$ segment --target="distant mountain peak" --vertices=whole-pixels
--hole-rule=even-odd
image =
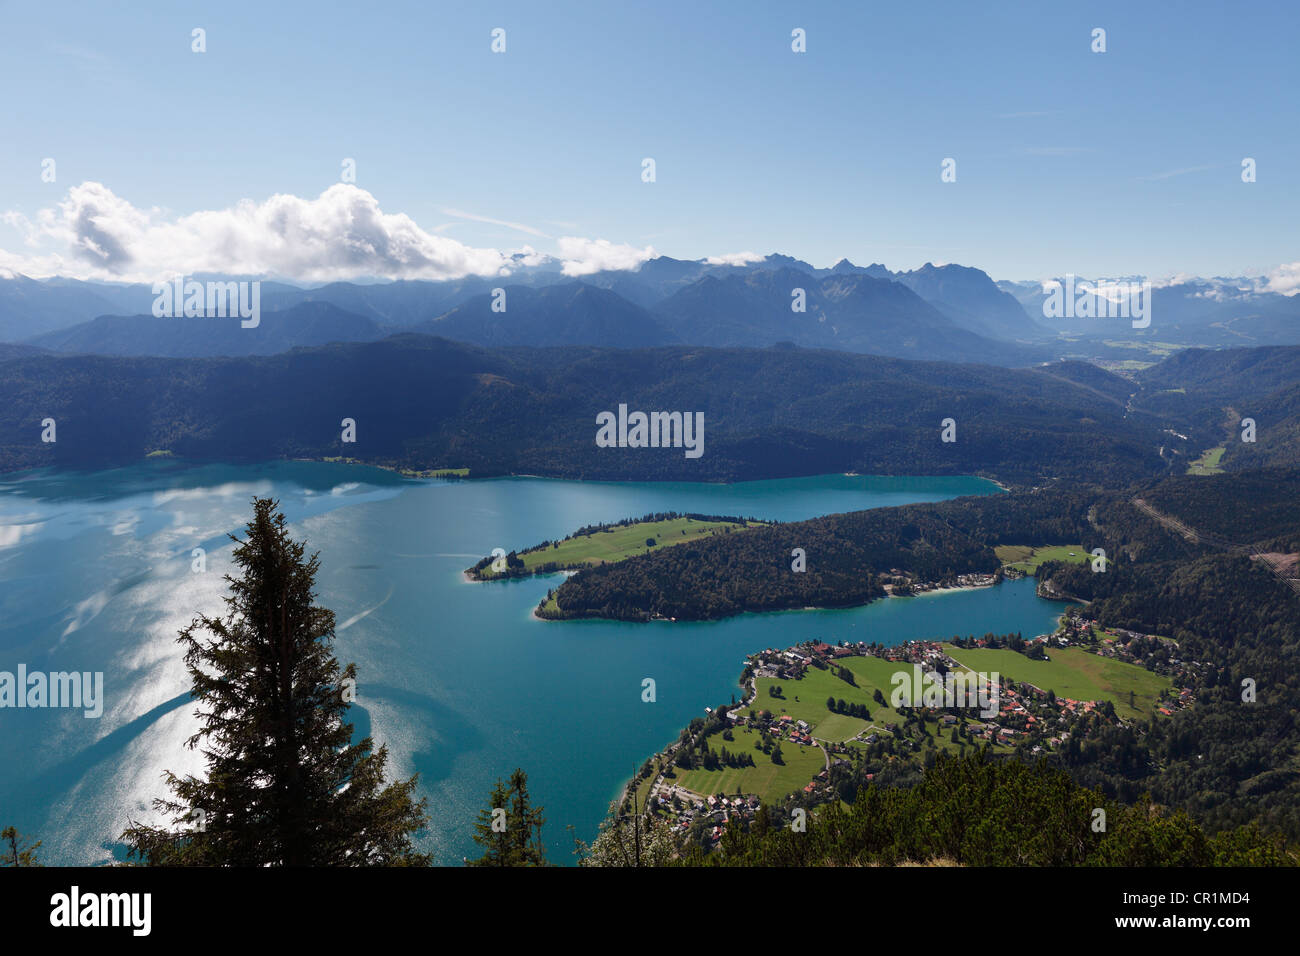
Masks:
[[[762,261],[763,265],[774,266],[782,266],[809,273],[815,273],[819,271],[809,263],[784,254],[773,253],[765,257]]]

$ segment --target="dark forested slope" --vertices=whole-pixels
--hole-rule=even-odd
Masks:
[[[882,474],[982,474],[1027,486],[1057,479],[1123,481],[1159,474],[1169,466],[1157,451],[1170,442],[1155,419],[1125,414],[1122,403],[1094,381],[1077,383],[1061,372],[922,362],[792,348],[718,349],[683,347],[625,350],[587,348],[486,349],[424,336],[405,335],[375,342],[300,349],[274,356],[205,360],[47,356],[21,357],[0,364],[0,471],[45,464],[80,466],[128,462],[160,449],[195,459],[255,460],[282,457],[346,456],[368,462],[419,467],[469,467],[477,474],[520,472],[577,478],[733,480],[852,471]],[[703,413],[705,425],[703,455],[688,458],[682,448],[596,447],[596,416],[624,404],[631,410]],[[57,420],[57,443],[41,443],[42,420]],[[342,419],[356,420],[356,443],[341,442]],[[955,421],[955,442],[941,441],[943,420]]]

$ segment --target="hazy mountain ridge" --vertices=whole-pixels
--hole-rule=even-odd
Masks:
[[[502,311],[492,309],[497,297],[491,293],[479,294],[438,317],[411,325],[410,331],[481,345],[512,346],[614,345],[631,348],[670,344],[682,340],[648,311],[612,291],[579,282],[537,287],[503,285]]]
[[[574,282],[576,278],[564,275],[557,260],[543,259],[530,265],[520,264],[508,277],[476,277],[440,282],[418,280],[372,283],[338,282],[307,288],[262,279],[262,308],[281,312],[306,302],[325,302],[389,328],[408,327],[440,317],[501,286],[540,288]],[[105,315],[136,315],[149,313],[154,299],[151,286],[55,279],[40,281],[20,276],[0,279],[0,341],[21,341]],[[861,275],[891,280],[897,277],[883,266],[858,267],[844,259],[829,269],[819,269],[790,256],[773,255],[740,265],[698,260],[680,260],[664,256],[651,259],[637,269],[599,272],[576,280],[607,290],[648,311],[662,311],[665,303],[682,290],[711,278],[725,279],[791,269],[816,281],[832,276]],[[966,277],[978,277],[999,295],[988,277],[978,270],[962,269]],[[947,272],[961,267],[927,267],[923,271]],[[970,308],[959,318],[959,324],[969,319]],[[788,307],[788,290],[782,299]],[[947,302],[938,311],[952,308]]]
[[[1101,339],[1164,342],[1184,346],[1226,348],[1300,344],[1300,295],[1287,296],[1267,289],[1264,280],[1256,278],[1216,279],[1193,278],[1167,285],[1155,285],[1151,290],[1150,325],[1142,329],[1133,329],[1130,319],[1101,316],[1102,308],[1092,307],[1093,316],[1047,317],[1044,308],[1049,296],[1042,282],[998,282],[996,286],[1016,298],[1027,313],[1052,332]],[[1087,296],[1081,290],[1084,283],[1139,281],[1133,277],[1094,280],[1075,275],[1076,298],[1083,297],[1099,302],[1097,296]],[[1046,281],[1066,284],[1066,276]]]
[[[195,317],[156,317],[151,315],[101,316],[89,322],[47,333],[28,341],[31,345],[63,353],[131,356],[196,357],[271,355],[297,347],[373,340],[384,336],[387,331],[370,319],[346,311],[326,302],[305,302],[282,310],[262,312],[257,327],[243,328],[240,316],[217,318]]]
[[[1300,343],[1300,299],[1266,291],[1261,279],[1194,279],[1153,290],[1151,327],[1134,330],[1127,318],[1046,318],[1042,282],[995,282],[980,269],[948,263],[895,273],[879,263],[861,267],[844,258],[826,270],[786,255],[775,254],[740,264],[655,257],[633,270],[604,271],[576,278],[564,275],[559,259],[518,257],[512,275],[444,281],[336,282],[309,288],[263,280],[262,310],[303,316],[290,310],[313,303],[331,306],[362,320],[340,325],[340,341],[354,341],[412,328],[485,345],[580,344],[631,348],[678,341],[706,345],[763,345],[781,342],[915,358],[1027,365],[1065,355],[1118,359],[1145,356],[1118,349],[1129,344],[1220,347]],[[263,347],[228,341],[205,342],[200,325],[191,336],[160,349],[145,336],[133,347],[124,324],[95,321],[102,316],[149,315],[154,297],[150,285],[0,277],[0,340],[101,354],[261,354]],[[496,288],[511,288],[515,310],[497,314],[479,307]],[[320,344],[319,327],[279,336],[284,348]],[[577,283],[603,291],[606,295],[540,294]],[[804,314],[791,311],[791,291],[803,287],[809,300]],[[53,335],[74,326],[86,326],[73,335]],[[598,316],[596,303],[611,314]]]
[[[986,273],[978,269],[954,264],[940,267],[927,263],[920,268],[906,273],[895,273],[893,277],[968,329],[987,336],[1012,341],[1033,341],[1053,337],[1054,331],[1028,313],[1014,296],[1000,289]]]

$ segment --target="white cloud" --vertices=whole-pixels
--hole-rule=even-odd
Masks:
[[[29,251],[19,254],[0,249],[0,272],[151,283],[180,274],[210,273],[267,276],[306,281],[332,281],[359,278],[454,279],[472,275],[508,275],[514,268],[544,265],[550,258],[528,246],[512,251],[473,247],[438,233],[451,223],[427,231],[405,214],[384,212],[372,194],[351,184],[335,184],[313,199],[278,193],[261,202],[245,199],[232,207],[175,216],[157,207],[139,208],[99,182],[85,182],[70,189],[64,200],[39,211],[34,221],[18,212],[5,212],[0,219],[20,233]],[[578,277],[605,270],[631,270],[657,254],[651,246],[640,248],[607,240],[567,236],[556,240],[564,274]],[[466,222],[483,222],[550,239],[546,233],[527,225],[448,208],[444,212]]]
[[[616,244],[604,239],[590,239],[575,237],[561,237],[558,241],[563,274],[567,276],[584,276],[607,270],[633,270],[657,255],[653,247],[647,246],[642,249],[626,244]]]
[[[477,248],[422,230],[408,215],[384,213],[373,195],[353,185],[335,184],[312,200],[279,193],[260,203],[245,199],[233,207],[170,217],[158,208],[140,209],[98,182],[86,182],[70,189],[65,200],[40,211],[34,225],[17,213],[7,213],[4,220],[24,233],[27,244],[52,244],[56,249],[24,257],[0,251],[0,266],[31,275],[60,275],[148,282],[178,273],[214,272],[241,275],[276,275],[311,281],[327,281],[367,276],[440,279],[502,274],[507,259],[499,250]]]
[[[512,259],[515,264],[526,268],[543,266],[554,262],[552,257],[536,250],[531,245],[526,245],[512,253]]]
[[[1091,279],[1075,276],[1075,290],[1083,288],[1085,284],[1091,286],[1149,281],[1152,289],[1162,289],[1184,286],[1190,287],[1185,294],[1198,298],[1224,302],[1233,301],[1246,301],[1259,294],[1273,293],[1290,296],[1300,293],[1300,262],[1280,265],[1263,275],[1251,275],[1228,278],[1218,277],[1205,277],[1190,273],[1180,272],[1148,280],[1140,276],[1132,276]],[[1056,278],[1041,282],[1043,294],[1049,294],[1062,283]]]
[[[766,256],[748,251],[708,257],[704,261],[710,265],[743,266],[752,262],[761,261]]]
[[[1300,261],[1281,265],[1268,273],[1266,287],[1267,291],[1289,296],[1300,293]]]

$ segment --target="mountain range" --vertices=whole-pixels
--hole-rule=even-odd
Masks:
[[[576,279],[564,275],[555,261],[520,267],[508,278],[471,278],[449,282],[407,281],[373,284],[338,282],[308,289],[264,281],[261,298],[264,329],[233,334],[223,320],[151,320],[152,287],[56,279],[0,278],[0,340],[66,353],[205,357],[261,354],[331,341],[373,340],[401,331],[419,331],[482,345],[586,345],[629,348],[680,343],[718,346],[767,345],[781,342],[885,355],[1021,365],[1050,357],[1049,351],[1027,347],[1048,334],[982,271],[958,266],[927,266],[897,275],[879,264],[861,268],[845,260],[826,270],[790,257],[775,255],[742,266],[656,257],[635,270],[599,272]],[[504,310],[494,309],[496,288],[505,289]],[[796,290],[802,290],[802,312],[795,309]],[[200,280],[230,277],[193,276]]]
[[[1080,293],[1079,297],[1092,300],[1091,316],[1071,316],[1067,318],[1046,318],[1044,309],[1049,295],[1044,282],[997,282],[997,288],[1015,298],[1026,313],[1038,317],[1037,322],[1064,336],[1123,341],[1127,343],[1152,342],[1216,348],[1300,344],[1300,295],[1289,296],[1267,290],[1261,280],[1252,278],[1206,279],[1194,278],[1151,288],[1151,326],[1137,331],[1128,320],[1103,317],[1099,296]],[[1075,275],[1072,280],[1076,289],[1089,280]],[[1094,281],[1099,282],[1136,281],[1132,278]],[[1062,276],[1047,282],[1066,283],[1068,277]]]
[[[1152,290],[1152,326],[1135,330],[1125,318],[1048,318],[1043,307],[1048,297],[1042,282],[995,282],[980,269],[948,263],[897,273],[877,263],[862,267],[843,259],[827,269],[787,256],[773,255],[741,264],[655,257],[633,270],[609,270],[579,277],[565,276],[558,260],[520,261],[509,277],[473,277],[454,281],[336,282],[307,289],[283,282],[263,281],[261,328],[249,330],[222,319],[153,319],[151,286],[60,279],[0,278],[0,341],[63,353],[203,357],[267,354],[330,342],[371,341],[408,330],[486,346],[590,346],[628,348],[683,344],[723,347],[789,344],[897,357],[1026,366],[1062,358],[1153,361],[1173,348],[1300,344],[1300,297],[1265,291],[1258,279],[1190,280]]]
[[[370,341],[387,334],[376,322],[322,301],[310,301],[281,310],[261,313],[257,327],[243,328],[239,316],[218,318],[156,317],[152,315],[104,315],[89,321],[29,338],[28,344],[40,349],[63,353],[123,356],[197,357],[277,354],[295,347],[341,342]]]

